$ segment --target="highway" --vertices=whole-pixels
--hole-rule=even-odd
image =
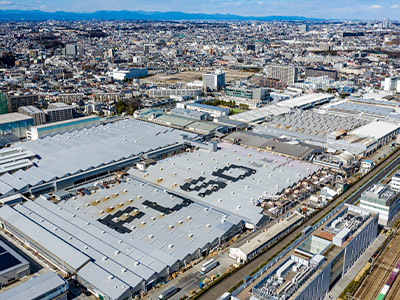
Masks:
[[[367,188],[381,180],[393,171],[400,163],[400,150],[397,150],[390,155],[386,160],[365,176],[341,195],[304,224],[304,225],[293,231],[284,238],[280,242],[273,246],[267,251],[263,253],[248,263],[235,273],[219,282],[196,299],[206,300],[215,299],[233,287],[241,280],[252,272],[259,266],[276,254],[283,250],[283,247],[287,245],[298,236],[306,225],[311,225],[321,218],[332,209],[332,207],[344,201],[347,203],[354,204],[359,199],[361,195]]]

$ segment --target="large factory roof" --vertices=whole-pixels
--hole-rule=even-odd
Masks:
[[[351,134],[352,134],[363,137],[371,137],[379,140],[380,139],[388,135],[399,130],[400,129],[400,125],[387,122],[383,121],[375,121],[370,123],[356,129],[351,132]]]
[[[25,170],[21,169],[14,173],[0,176],[0,188],[0,192],[3,196],[14,189],[18,191],[25,187],[30,187],[78,173],[125,159],[134,157],[150,151],[171,145],[177,144],[180,139],[181,131],[146,122],[130,119],[79,130],[19,144],[16,148],[34,153],[37,157],[33,162],[37,165]],[[189,133],[184,133],[192,137],[196,135]]]
[[[321,104],[325,102],[329,102],[331,100],[335,98],[333,94],[326,94],[317,93],[313,94],[310,94],[297,97],[287,100],[282,101],[277,103],[277,105],[281,107],[296,108],[307,108],[316,105]]]
[[[264,107],[236,114],[229,116],[229,119],[246,122],[248,123],[260,121],[275,116],[281,115],[290,112],[290,108],[282,107],[272,104],[274,105],[269,105]]]
[[[143,283],[149,283],[171,266],[202,249],[241,223],[240,219],[171,194],[136,180],[128,178],[127,182],[116,185],[108,189],[100,189],[91,195],[74,197],[56,204],[41,198],[11,207],[0,208],[1,219],[5,220],[7,225],[17,228],[19,232],[32,239],[46,251],[59,258],[60,265],[66,263],[76,269],[78,276],[112,298],[117,298],[131,288],[135,290],[140,289]]]
[[[369,121],[359,118],[346,116],[348,117],[341,116],[310,111],[304,111],[300,112],[296,112],[278,117],[269,122],[264,123],[263,125],[268,128],[267,133],[273,132],[274,129],[287,131],[290,136],[290,132],[313,136],[321,138],[325,138],[330,133],[340,129],[347,131],[351,130],[360,126],[364,125]]]
[[[141,179],[184,196],[226,212],[235,215],[252,224],[257,224],[262,218],[262,208],[257,205],[262,197],[268,195],[274,195],[294,185],[300,180],[311,175],[320,168],[312,164],[283,157],[278,155],[246,148],[226,143],[220,143],[218,152],[210,152],[206,150],[200,150],[164,159],[155,165],[148,168],[146,172],[133,169],[129,172]]]

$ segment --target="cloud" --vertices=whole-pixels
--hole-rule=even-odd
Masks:
[[[393,5],[389,8],[392,9],[396,9],[400,8],[400,5],[396,4],[394,5]]]
[[[15,4],[14,3],[10,1],[0,1],[0,5],[4,5],[7,6]]]
[[[379,9],[383,7],[380,5],[378,5],[374,4],[376,5],[371,5],[370,8],[373,9]]]

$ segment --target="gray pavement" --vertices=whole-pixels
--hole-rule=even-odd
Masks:
[[[381,246],[388,236],[384,234],[379,234],[377,238],[374,241],[354,264],[348,272],[337,282],[333,288],[323,300],[337,299],[343,291],[357,275],[362,269],[371,257],[377,250]]]

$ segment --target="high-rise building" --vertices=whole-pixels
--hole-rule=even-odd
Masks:
[[[9,112],[8,109],[8,107],[7,96],[0,92],[0,114],[5,114]]]
[[[384,91],[391,91],[396,90],[397,78],[395,77],[387,77],[383,82],[383,87]]]
[[[266,68],[267,77],[270,78],[279,80],[287,84],[293,84],[297,82],[298,78],[298,71],[297,67],[292,66],[272,65],[268,65]]]
[[[32,117],[34,121],[34,125],[40,125],[46,123],[46,116],[44,112],[34,106],[21,106],[23,107],[19,107],[18,112],[25,115]]]
[[[299,31],[302,32],[307,32],[309,31],[309,27],[308,24],[303,24],[299,26]]]
[[[382,28],[386,28],[384,29],[390,28],[390,22],[389,18],[384,18],[382,22]]]
[[[203,74],[202,78],[203,80],[203,85],[206,85],[207,89],[214,90],[219,90],[225,86],[225,73],[224,73],[220,70],[216,70],[215,73],[211,73]]]
[[[9,95],[7,99],[8,103],[8,111],[9,113],[18,112],[18,108],[22,106],[30,106],[30,105],[34,106],[37,104],[38,100],[38,96],[36,95],[29,94],[25,95],[19,95],[15,94],[17,95]]]
[[[46,118],[48,122],[54,122],[72,119],[73,117],[73,107],[64,103],[53,103],[49,105],[49,108],[44,110],[45,113],[47,117]]]

